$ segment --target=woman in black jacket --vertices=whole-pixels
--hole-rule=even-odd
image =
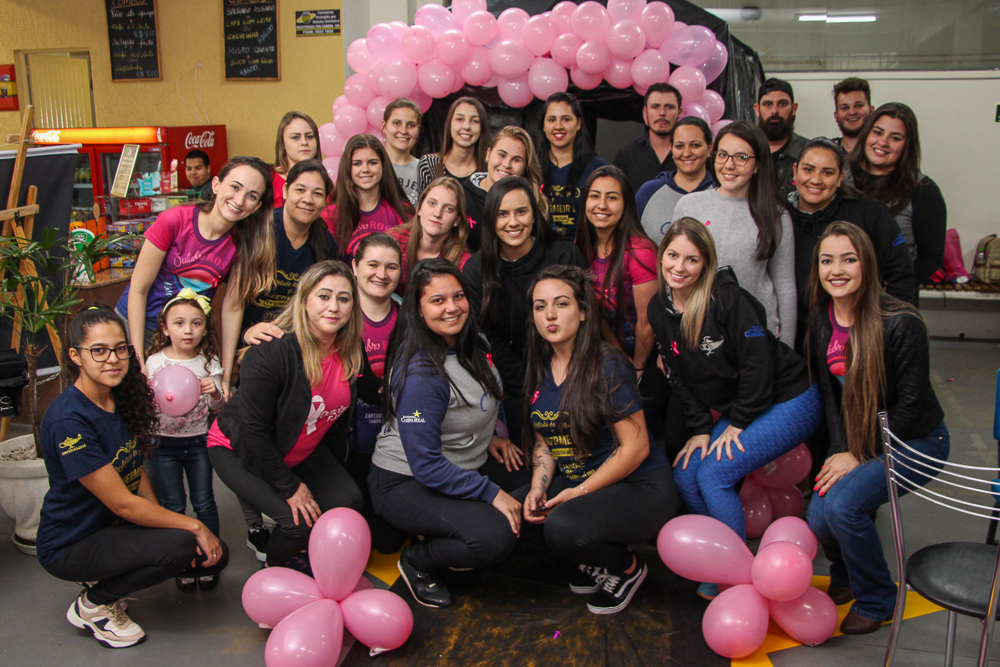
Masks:
[[[523,177],[505,177],[491,186],[484,205],[482,243],[481,249],[470,257],[462,270],[469,283],[469,295],[473,317],[487,337],[491,348],[493,362],[500,373],[505,397],[504,410],[510,437],[516,444],[520,444],[523,385],[525,373],[525,345],[529,323],[528,288],[541,270],[551,265],[573,265],[584,269],[588,268],[580,252],[573,243],[559,239],[548,224],[540,208],[531,183]]]
[[[357,305],[357,288],[349,267],[338,261],[328,260],[314,265],[303,275],[289,303],[274,322],[286,335],[251,347],[241,365],[238,391],[225,407],[209,433],[209,455],[216,473],[229,488],[278,523],[267,544],[267,565],[282,566],[307,548],[311,525],[324,512],[335,507],[363,508],[362,494],[343,466],[348,450],[348,430],[360,388],[366,401],[377,402],[378,381],[372,374],[363,350],[361,309]]]
[[[947,458],[950,448],[949,433],[929,377],[929,344],[925,325],[915,309],[885,293],[878,282],[874,251],[866,233],[848,222],[835,222],[828,227],[814,250],[810,289],[812,306],[807,343],[812,375],[819,380],[831,442],[829,454],[816,481],[807,519],[831,562],[830,596],[839,604],[856,600],[840,628],[846,634],[872,633],[892,614],[896,590],[884,558],[882,546],[870,513],[889,500],[881,451],[877,413],[886,410],[891,431],[912,449],[934,458]],[[916,485],[928,482],[927,476],[904,469],[901,473]]]
[[[801,352],[808,322],[809,306],[809,278],[812,268],[813,250],[821,234],[834,220],[854,223],[868,235],[875,250],[879,277],[888,293],[903,301],[916,304],[916,285],[913,266],[905,240],[895,219],[885,206],[843,182],[845,175],[844,166],[846,158],[842,148],[828,139],[820,137],[807,142],[794,168],[796,189],[788,198],[788,208],[792,218],[795,243],[795,272],[798,289],[798,319],[796,349]]]
[[[819,390],[810,382],[805,362],[768,330],[765,308],[739,285],[728,266],[717,270],[714,241],[706,226],[693,218],[682,218],[670,225],[658,251],[660,289],[649,305],[649,318],[675,389],[683,402],[692,435],[675,460],[675,481],[682,499],[690,511],[719,519],[745,539],[744,511],[734,485],[748,474],[789,451],[811,435],[822,417]],[[719,593],[716,584],[709,582],[701,585],[698,594],[710,599]],[[722,414],[713,427],[711,409]]]

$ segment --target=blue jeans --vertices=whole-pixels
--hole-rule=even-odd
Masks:
[[[746,452],[741,452],[733,445],[733,461],[728,460],[724,451],[721,461],[717,461],[714,452],[701,461],[699,454],[692,456],[685,470],[679,465],[674,468],[674,480],[685,506],[693,513],[710,516],[723,522],[746,540],[744,510],[734,486],[748,474],[788,452],[810,437],[819,424],[822,416],[822,405],[818,386],[814,383],[797,397],[771,406],[757,417],[740,435],[740,440]],[[718,438],[729,425],[728,417],[723,415],[715,425],[710,436],[712,441]]]
[[[823,546],[825,554],[830,561],[831,585],[849,587],[856,597],[850,611],[869,620],[885,620],[893,610],[897,590],[884,557],[882,543],[869,513],[889,501],[883,457],[878,457],[861,464],[834,484],[823,496],[813,494],[807,517],[808,525]],[[906,441],[911,448],[926,455],[946,460],[950,450],[950,435],[943,422],[924,437]],[[922,486],[930,480],[899,465],[901,475],[912,482]],[[907,491],[899,487],[900,496]]]
[[[198,519],[218,537],[220,529],[219,517],[213,491],[213,471],[207,452],[207,435],[184,437],[160,437],[152,458],[152,470],[157,484],[162,506],[171,511],[184,515],[187,503],[183,479],[186,475],[193,508]]]

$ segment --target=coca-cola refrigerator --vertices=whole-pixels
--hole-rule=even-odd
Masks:
[[[127,197],[139,197],[165,193],[161,186],[170,180],[162,176],[170,169],[172,160],[177,160],[177,190],[182,191],[190,188],[184,167],[185,154],[194,149],[200,149],[209,155],[211,172],[214,176],[228,160],[226,125],[202,125],[198,126],[164,127],[54,128],[41,128],[33,131],[32,136],[36,145],[69,144],[82,144],[78,152],[74,187],[73,210],[83,216],[92,213],[96,197],[109,196],[124,144],[139,144],[140,152],[134,167]]]

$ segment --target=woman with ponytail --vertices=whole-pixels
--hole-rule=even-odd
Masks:
[[[929,377],[929,345],[926,326],[915,308],[887,294],[881,286],[873,245],[863,230],[848,222],[835,222],[828,226],[815,247],[810,281],[811,311],[807,339],[811,373],[819,382],[830,435],[830,452],[816,480],[807,520],[831,562],[830,596],[840,605],[855,600],[840,629],[845,635],[875,632],[892,614],[897,589],[884,559],[881,541],[870,514],[889,500],[877,416],[880,411],[888,412],[889,429],[912,450],[940,459],[948,458],[951,439]],[[928,477],[904,469],[902,473],[913,484],[925,484]]]

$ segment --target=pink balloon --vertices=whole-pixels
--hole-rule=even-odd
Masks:
[[[814,559],[818,550],[818,540],[809,528],[807,522],[797,517],[784,517],[774,521],[764,533],[758,547],[758,552],[765,547],[772,543],[782,541],[793,543],[797,545],[805,551],[810,560]]]
[[[433,98],[423,92],[418,83],[410,98],[413,102],[417,103],[420,108],[422,113],[425,113],[431,106],[433,102]]]
[[[766,638],[769,620],[767,600],[757,592],[752,585],[738,585],[720,593],[709,605],[702,620],[702,628],[705,639],[710,648],[721,656],[729,658],[742,658],[755,652],[763,643]]]
[[[242,604],[247,615],[256,623],[274,628],[289,614],[313,602],[324,599],[323,595],[314,579],[300,572],[282,567],[272,567],[257,571],[245,582],[242,593]]]
[[[444,98],[454,90],[455,82],[455,73],[452,68],[436,59],[434,59],[418,66],[417,77],[420,88],[427,94],[434,98]]]
[[[608,0],[607,9],[610,19],[614,22],[626,20],[638,22],[646,3],[645,0]]]
[[[349,101],[345,95],[339,95],[334,101],[332,105],[332,109],[335,114],[338,109],[342,106],[349,103]]]
[[[637,87],[647,88],[654,83],[667,81],[668,75],[668,65],[658,50],[647,50],[637,56],[634,60],[631,67],[631,76]]]
[[[588,74],[596,74],[603,73],[610,63],[611,55],[607,47],[603,42],[594,40],[585,42],[581,46],[577,53],[577,65],[584,72]]]
[[[702,26],[684,26],[679,29],[680,22],[675,22],[673,30],[667,39],[661,44],[660,49],[672,64],[679,65],[696,65],[705,63],[711,58],[715,50],[715,42],[714,33]]]
[[[682,107],[681,117],[693,116],[701,119],[707,123],[711,124],[711,119],[709,114],[705,107],[695,102],[690,102],[685,101]]]
[[[478,11],[469,16],[465,21],[463,29],[470,43],[475,46],[482,46],[489,43],[496,38],[498,30],[497,20],[493,15],[486,11]]]
[[[265,648],[265,667],[328,667],[335,664],[340,655],[344,630],[343,615],[339,605],[333,600],[321,599],[293,612],[283,619],[273,630],[267,640]]]
[[[346,80],[344,87],[344,95],[350,103],[358,106],[367,107],[368,103],[377,96],[370,88],[368,74],[362,74],[358,73],[351,76]],[[381,69],[384,69],[384,64]]]
[[[368,87],[374,97],[382,94],[380,88],[380,79],[381,73],[385,66],[385,63],[381,61],[377,61],[372,65],[367,74]],[[364,105],[358,105],[366,107],[367,103]]]
[[[474,13],[488,10],[486,0],[455,0],[451,5],[451,11],[455,21],[464,26],[467,19]]]
[[[343,106],[338,110],[338,114],[334,118],[334,123],[339,134],[348,138],[363,132],[367,126],[367,118],[366,109],[352,103]]]
[[[798,517],[802,516],[804,508],[804,500],[800,491],[795,486],[776,488],[764,487],[766,494],[771,502],[773,519],[779,519],[785,517]]]
[[[401,39],[401,47],[406,57],[414,63],[418,64],[428,61],[434,56],[435,50],[435,35],[427,28],[423,26],[416,25],[407,27]]]
[[[174,417],[183,415],[191,411],[197,404],[201,395],[200,382],[195,374],[189,369],[180,365],[168,365],[159,370],[151,379],[150,385],[153,391],[156,403],[161,413],[165,415]]]
[[[607,37],[607,46],[613,55],[622,59],[632,59],[642,52],[646,44],[646,38],[638,23],[631,20],[622,20],[614,25]]]
[[[502,77],[512,78],[517,77],[526,72],[535,58],[522,43],[512,40],[504,40],[497,43],[490,51],[490,65],[494,72]]]
[[[772,509],[769,500],[762,487],[754,482],[749,475],[744,481],[739,497],[744,507],[745,528],[748,539],[754,539],[762,535],[772,520]]]
[[[706,109],[710,117],[709,124],[717,122],[721,119],[725,111],[725,102],[723,97],[715,91],[711,90],[706,90],[698,102]]]
[[[439,59],[447,65],[457,65],[465,60],[470,51],[470,44],[465,34],[458,30],[451,30],[443,32],[438,38],[437,45],[437,54]]]
[[[524,28],[530,16],[525,10],[518,7],[512,7],[503,11],[497,19],[498,27],[498,39],[503,40],[511,40],[522,41]]]
[[[356,73],[363,74],[367,73],[370,68],[377,60],[370,52],[365,38],[361,38],[353,41],[348,48],[346,53],[346,57],[348,64]]]
[[[648,86],[642,86],[634,83],[633,88],[639,95],[644,97],[648,89]]]
[[[394,100],[383,96],[379,96],[372,100],[367,109],[367,118],[369,127],[374,127],[377,132],[373,133],[377,136],[381,136],[381,125],[383,121],[386,106]]]
[[[781,601],[789,601],[800,597],[810,585],[813,573],[812,560],[802,548],[790,542],[773,542],[762,549],[759,549],[752,566],[751,573],[753,584],[759,593],[770,600]]]
[[[837,627],[838,619],[837,607],[829,596],[821,590],[810,586],[803,595],[796,599],[787,602],[769,601],[768,605],[770,614],[778,625],[792,638],[808,646],[815,646],[824,642],[832,636]]]
[[[800,483],[808,474],[812,465],[812,456],[806,444],[802,443],[785,454],[752,473],[754,480],[764,486],[775,488],[791,486]]]
[[[400,37],[392,27],[385,23],[378,23],[371,27],[367,34],[366,40],[369,51],[383,62],[395,62],[405,58],[400,41]]]
[[[659,48],[670,35],[674,25],[674,13],[670,6],[663,2],[648,2],[642,11],[639,23],[645,34],[647,46],[653,48]]]
[[[555,5],[551,12],[551,17],[557,28],[558,34],[563,35],[572,32],[572,18],[577,8],[577,4],[568,0],[565,0]]]
[[[529,88],[535,97],[545,100],[551,95],[557,92],[566,92],[569,82],[569,76],[567,70],[548,58],[537,58],[529,68],[528,77]]]
[[[730,528],[720,521],[707,516],[690,514],[675,518],[666,524],[659,534],[657,541],[658,552],[665,565],[681,576],[695,581],[725,584],[750,584],[753,556],[743,540]]]
[[[564,68],[571,68],[576,66],[576,57],[579,50],[583,43],[579,36],[571,32],[567,32],[560,35],[555,39],[551,47],[551,56],[554,61]]]
[[[371,545],[370,529],[361,514],[350,508],[335,508],[324,513],[315,523],[309,536],[309,550],[310,562],[319,588],[326,597],[339,602],[348,596],[354,589],[363,572],[369,556]]]
[[[501,79],[495,72],[487,82],[483,84],[483,87],[488,88],[497,88]],[[524,76],[526,77],[526,73]]]
[[[321,154],[325,156],[332,156],[342,154],[343,145],[342,138],[333,122],[329,122],[319,126],[319,141]],[[337,151],[339,147],[340,152]]]
[[[713,136],[713,140],[717,136],[720,131],[729,124],[733,122],[732,120],[728,119],[724,119],[712,124],[711,128]]]
[[[339,168],[340,155],[326,157],[321,161],[332,181],[336,182],[337,175]],[[341,147],[341,155],[343,149]]]
[[[459,25],[455,21],[450,11],[446,8],[437,4],[431,3],[420,6],[416,11],[414,23],[429,28],[434,34],[438,36],[447,30],[455,29],[459,29]]]
[[[724,71],[728,61],[728,52],[726,48],[722,43],[717,41],[715,45],[715,49],[714,53],[710,59],[699,67],[705,75],[706,81],[710,83],[716,79]]]
[[[397,36],[401,38],[407,27],[410,27],[406,23],[402,21],[397,20],[387,23],[396,32]]]
[[[593,0],[588,0],[578,6],[571,19],[571,25],[574,32],[586,41],[605,39],[611,26],[611,21],[604,6]]]
[[[523,30],[523,43],[535,56],[542,56],[549,52],[558,34],[555,23],[549,17],[538,15],[530,18],[525,24]]]
[[[460,90],[465,86],[465,82],[462,78],[457,68],[452,68],[454,75],[454,83],[451,93],[456,93]]]
[[[577,66],[573,66],[570,72],[570,78],[577,87],[583,90],[590,90],[597,87],[603,79],[603,73],[592,74],[585,72]]]
[[[352,594],[361,591],[374,589],[373,585],[368,579],[368,578],[362,575],[352,593]]]
[[[668,80],[669,83],[678,89],[684,99],[688,99],[695,100],[701,97],[705,90],[706,82],[704,75],[699,69],[691,66],[680,66],[672,72]]]
[[[473,86],[481,86],[487,82],[493,74],[492,68],[490,66],[489,50],[481,46],[476,46],[471,48],[469,55],[459,70],[459,74],[464,81]]]
[[[632,61],[618,58],[612,57],[610,63],[603,73],[604,79],[612,86],[623,89],[627,88],[633,84],[631,72]]]
[[[413,617],[410,608],[402,598],[387,590],[372,589],[356,592],[347,597],[341,604],[344,624],[347,630],[361,643],[371,648],[390,650],[400,647],[409,638],[413,625]]]
[[[403,61],[404,62],[389,63],[382,69],[379,79],[379,87],[384,97],[388,97],[390,101],[402,97],[408,97],[412,92],[417,82],[417,65],[411,62]],[[382,120],[380,116],[377,124],[381,125]],[[372,122],[371,115],[368,122]]]
[[[532,101],[534,97],[528,82],[528,73],[525,72],[518,76],[511,78],[501,77],[497,85],[498,93],[502,101],[510,107],[519,108],[525,106]]]

